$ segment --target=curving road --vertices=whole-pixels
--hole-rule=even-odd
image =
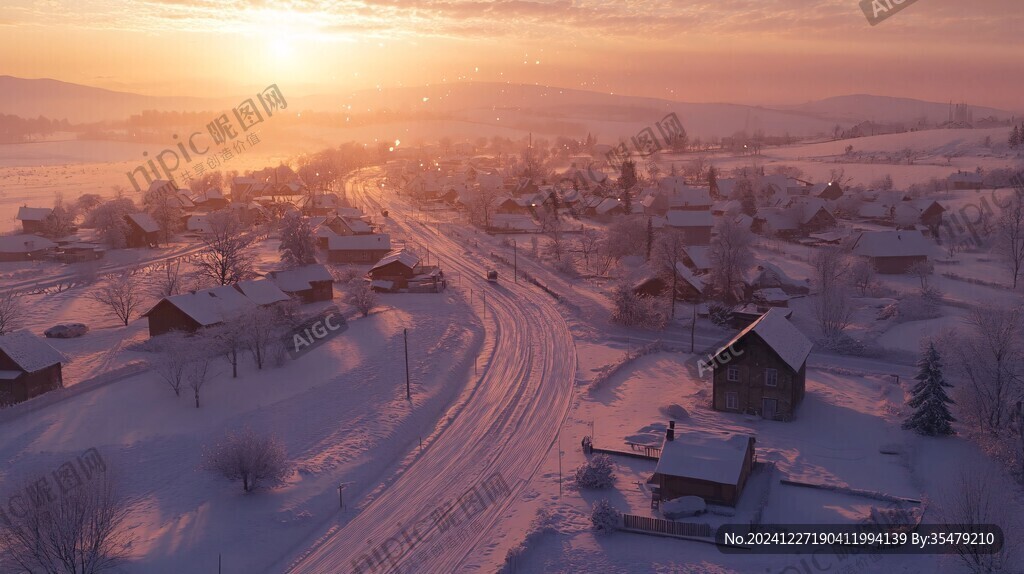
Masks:
[[[381,494],[364,505],[351,520],[322,539],[317,546],[287,571],[296,574],[331,574],[347,572],[434,572],[447,574],[469,569],[468,560],[491,540],[495,523],[531,480],[554,443],[569,408],[576,372],[576,356],[572,336],[550,297],[538,289],[504,280],[497,285],[484,283],[485,266],[467,256],[467,246],[415,220],[414,208],[400,198],[389,197],[385,206],[390,212],[391,233],[399,228],[407,239],[429,246],[432,258],[439,256],[451,289],[453,272],[461,274],[462,290],[475,289],[474,312],[482,316],[481,292],[486,291],[486,325],[489,348],[493,349],[467,403],[418,458]],[[350,193],[367,204],[379,205],[374,171],[350,180]]]

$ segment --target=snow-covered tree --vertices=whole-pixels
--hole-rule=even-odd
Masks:
[[[103,241],[115,248],[123,248],[126,244],[130,229],[126,220],[126,216],[137,211],[133,202],[130,198],[122,197],[108,201],[97,206],[87,214],[82,226],[96,229]]]
[[[315,233],[308,219],[296,214],[288,215],[283,221],[281,232],[281,241],[279,247],[281,255],[281,261],[291,266],[298,266],[316,263],[316,238]]]
[[[948,405],[953,403],[945,389],[952,386],[946,382],[943,375],[941,359],[933,341],[931,342],[918,363],[919,371],[915,378],[918,382],[912,390],[912,396],[907,404],[915,410],[903,423],[902,427],[929,436],[940,436],[956,434],[951,424],[955,420],[949,410]]]
[[[186,378],[190,387],[193,391],[196,409],[200,407],[200,391],[209,379],[212,356],[209,348],[204,345],[203,349],[195,348],[191,358],[186,367]]]
[[[654,246],[651,259],[652,265],[658,273],[670,286],[669,298],[670,302],[670,320],[675,318],[675,301],[678,290],[679,274],[676,267],[682,262],[685,255],[685,237],[681,232],[669,230],[661,234]]]
[[[742,284],[743,276],[753,259],[751,248],[753,237],[750,231],[737,223],[731,218],[722,218],[717,225],[717,241],[712,243],[709,255],[712,263],[711,278],[716,291],[724,301],[735,302],[737,289]]]
[[[111,276],[103,286],[96,288],[90,293],[89,297],[107,307],[126,327],[144,301],[137,274],[130,270],[126,270]]]
[[[811,258],[811,263],[814,269],[814,283],[818,291],[817,297],[812,301],[812,309],[822,335],[828,341],[837,341],[839,337],[851,323],[853,314],[848,274],[850,264],[843,252],[837,248],[824,248],[817,251]]]
[[[995,243],[996,250],[1002,257],[1012,278],[1013,286],[1016,290],[1020,278],[1024,270],[1024,192],[1017,190],[1007,206],[1003,208],[997,223]]]
[[[615,532],[618,528],[621,521],[621,513],[615,509],[607,499],[603,499],[594,504],[591,518],[594,529],[601,533],[608,534]]]
[[[354,307],[361,313],[365,318],[377,304],[377,295],[371,288],[370,284],[366,281],[354,281],[348,287],[349,300]]]
[[[243,318],[234,318],[223,322],[210,329],[210,335],[214,338],[216,347],[232,367],[232,378],[237,378],[238,372],[239,357],[247,347],[248,336],[247,332],[248,322]]]
[[[622,282],[614,290],[612,296],[613,308],[611,321],[627,326],[638,326],[653,329],[663,329],[667,324],[667,315],[658,309],[657,302],[654,298],[638,295],[628,283]]]
[[[610,458],[604,454],[597,454],[577,468],[575,474],[575,483],[578,488],[583,489],[603,489],[612,487],[615,481],[614,466]]]
[[[262,369],[268,358],[270,348],[275,339],[280,323],[280,312],[273,308],[259,307],[254,310],[245,318],[246,326],[245,332],[246,336],[246,345],[252,355],[258,369]]]
[[[261,480],[277,480],[285,476],[288,471],[286,454],[282,443],[274,436],[260,436],[247,427],[240,431],[228,433],[225,438],[213,446],[206,449],[203,456],[203,468],[220,474],[230,480],[242,480],[243,491],[247,493],[255,489]]]
[[[181,388],[186,379],[186,369],[189,358],[188,354],[189,344],[185,339],[185,334],[178,332],[170,332],[158,338],[160,349],[157,358],[151,362],[160,378],[170,386],[176,395],[180,397]]]
[[[876,282],[877,276],[877,271],[873,263],[867,259],[858,257],[850,266],[849,273],[851,282],[857,289],[861,296],[866,296],[868,292]]]

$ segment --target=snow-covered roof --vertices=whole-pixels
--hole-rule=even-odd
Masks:
[[[864,231],[856,240],[853,246],[853,252],[858,255],[869,257],[894,257],[917,256],[931,256],[935,254],[937,248],[924,235],[917,231]]]
[[[325,281],[333,281],[333,278],[328,269],[322,264],[313,264],[286,270],[271,272],[268,277],[283,291],[290,293],[306,290],[312,288],[312,282]]]
[[[388,254],[379,261],[371,268],[370,272],[395,262],[399,262],[403,265],[411,269],[416,267],[419,262],[419,257],[410,251],[403,249],[395,250]]]
[[[341,216],[347,219],[357,219],[363,216],[361,209],[350,207],[337,207],[337,213]]]
[[[712,205],[710,194],[708,189],[685,186],[684,187],[674,188],[667,193],[667,197],[669,208],[698,207],[707,207]]]
[[[799,371],[805,362],[813,346],[810,340],[786,319],[785,312],[777,308],[772,308],[720,348],[714,355],[717,356],[736,343],[752,333],[760,337],[793,371]]]
[[[612,210],[622,205],[621,201],[616,198],[606,198],[594,208],[596,214],[603,215],[608,213]]]
[[[695,268],[698,270],[706,270],[712,268],[709,246],[685,246],[684,251],[693,263]]]
[[[693,211],[671,210],[666,213],[667,224],[672,227],[713,227],[713,218],[710,211]]]
[[[677,262],[675,266],[678,276],[692,286],[698,293],[703,293],[705,285],[702,279],[698,277],[687,267],[682,262]]]
[[[245,296],[258,305],[269,305],[275,303],[289,300],[291,298],[285,293],[272,281],[265,279],[242,281],[236,284],[236,288],[242,292]]]
[[[22,221],[43,221],[52,213],[52,209],[43,207],[40,208],[23,206],[19,208],[19,209],[16,219]]]
[[[683,477],[723,484],[738,485],[751,437],[745,435],[724,433],[716,434],[705,432],[681,432],[677,429],[674,440],[664,442],[655,473],[668,476]]]
[[[156,221],[148,214],[143,212],[136,213],[130,213],[126,217],[146,233],[160,232],[160,228]]]
[[[210,326],[242,315],[245,311],[255,308],[256,304],[232,286],[222,286],[214,288],[166,297],[161,302],[165,301],[177,308],[202,326]],[[152,309],[144,315],[148,317]]]
[[[798,226],[792,213],[786,212],[779,208],[762,208],[757,211],[755,218],[760,220],[767,224],[770,229],[775,231],[786,230],[795,230]]]
[[[328,238],[328,250],[333,251],[366,250],[391,250],[390,236],[387,234],[378,234],[376,235],[362,235],[340,236],[335,235]]]
[[[495,214],[491,216],[491,227],[497,229],[501,229],[523,231],[529,232],[538,230],[540,226],[533,218],[528,215],[522,214]]]
[[[369,224],[362,220],[357,218],[342,218],[342,219],[352,232],[359,234],[371,233],[372,229]]]
[[[20,368],[27,373],[32,373],[56,364],[61,363],[66,360],[63,355],[43,340],[27,330],[23,329],[0,336],[0,351],[7,356]]]
[[[39,236],[26,234],[0,236],[0,252],[5,253],[27,253],[56,247],[58,245],[51,240]]]
[[[151,182],[150,186],[147,190],[147,194],[159,191],[166,191],[164,192],[174,191],[178,189],[176,185],[169,180],[159,179]]]

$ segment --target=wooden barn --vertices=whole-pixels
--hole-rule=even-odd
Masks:
[[[927,261],[938,250],[921,232],[912,230],[904,231],[873,231],[861,233],[852,246],[853,254],[866,258],[873,263],[878,273],[885,274],[904,274],[915,264]]]
[[[240,290],[232,286],[223,286],[214,288],[166,297],[142,316],[148,318],[149,333],[152,337],[175,331],[190,333],[195,332],[201,328],[216,325],[226,320],[235,319],[256,308],[257,304],[244,295]]]
[[[27,330],[19,330],[0,337],[0,405],[18,403],[63,386],[62,369],[63,356],[47,343]]]
[[[368,273],[377,288],[387,290],[406,289],[410,280],[417,274],[420,263],[419,257],[410,251],[403,249],[392,251],[374,265]]]
[[[657,485],[656,497],[663,501],[671,500],[685,496],[697,496],[712,504],[736,506],[753,468],[755,457],[753,437],[739,434],[700,432],[676,432],[674,420],[669,425],[655,472],[650,482]]]
[[[284,292],[293,297],[297,297],[304,303],[320,302],[333,300],[333,277],[328,269],[323,264],[314,264],[290,269],[268,273],[268,278],[272,281]]]
[[[29,234],[41,233],[45,232],[48,221],[51,217],[53,212],[52,208],[39,208],[23,206],[19,208],[16,219],[21,221],[24,233]]]
[[[695,302],[702,300],[705,289],[704,282],[680,261],[676,266],[677,277],[675,298],[682,301]],[[633,289],[636,294],[647,296],[661,296],[671,289],[671,278],[650,274],[635,281]]]
[[[755,414],[770,420],[791,420],[805,393],[806,361],[813,344],[786,319],[786,309],[771,308],[715,353],[713,384],[713,406],[714,410]]]
[[[125,216],[129,229],[126,243],[128,247],[156,247],[159,241],[160,228],[154,219],[147,213],[140,212],[138,213],[132,213]]]
[[[390,236],[386,234],[378,235],[361,235],[333,236],[328,238],[328,262],[333,263],[366,264],[375,263],[388,254],[391,250]]]

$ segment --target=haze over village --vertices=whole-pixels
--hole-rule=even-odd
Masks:
[[[40,3],[16,0],[0,11],[0,458],[0,573],[64,574],[607,573],[611,574],[1024,573],[1024,82],[1020,68],[1022,12],[1017,2],[848,0],[735,2],[452,1]]]

